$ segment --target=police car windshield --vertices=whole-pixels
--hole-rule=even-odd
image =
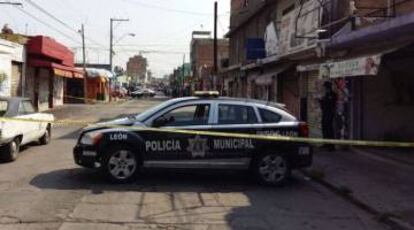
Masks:
[[[170,100],[162,103],[145,111],[142,113],[138,114],[135,118],[136,121],[142,122],[146,120],[146,119],[150,117],[158,111],[165,107],[166,107],[178,101],[177,99],[173,100]]]

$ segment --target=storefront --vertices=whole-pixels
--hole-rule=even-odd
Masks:
[[[27,45],[28,55],[28,62],[27,77],[25,87],[25,95],[33,100],[34,105],[38,107],[41,111],[56,107],[64,104],[67,96],[69,96],[72,90],[72,83],[69,83],[69,89],[68,86],[68,82],[76,81],[80,83],[83,82],[83,72],[74,68],[74,55],[67,47],[50,38],[41,36],[37,36],[30,39]],[[77,88],[79,86],[76,86],[77,90],[82,90]]]
[[[414,83],[411,66],[414,61],[414,44],[397,49],[392,49],[341,60],[329,61],[319,64],[298,66],[297,70],[303,76],[307,76],[308,102],[308,121],[312,136],[321,136],[320,120],[321,114],[319,100],[323,95],[323,82],[330,81],[337,96],[336,111],[334,126],[336,139],[352,139],[398,141],[414,141],[414,125],[411,121],[414,116],[414,95],[413,91]]]
[[[114,75],[110,72],[104,69],[88,68],[86,68],[87,86],[87,96],[88,102],[93,102],[97,100],[100,101],[109,101],[110,93],[110,87],[111,79],[113,79]]]

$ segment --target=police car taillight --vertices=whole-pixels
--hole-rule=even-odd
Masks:
[[[309,137],[309,127],[307,123],[303,122],[302,121],[299,125],[299,136],[302,137]]]

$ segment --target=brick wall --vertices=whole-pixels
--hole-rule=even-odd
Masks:
[[[22,88],[21,90],[22,82],[22,64],[20,63],[13,63],[12,65],[11,90],[11,96],[15,97],[17,96],[21,96]]]
[[[321,118],[322,114],[319,102],[319,100],[322,96],[323,90],[323,81],[319,79],[318,71],[313,71],[309,72],[302,73],[308,76],[307,77],[308,105],[307,111],[308,109],[308,122],[310,130],[310,137],[322,137]]]
[[[193,76],[197,79],[199,79],[200,71],[201,67],[212,67],[214,64],[214,39],[194,39],[192,43],[191,52],[191,56],[192,68]],[[218,60],[228,58],[229,54],[229,45],[228,40],[224,39],[218,39]]]

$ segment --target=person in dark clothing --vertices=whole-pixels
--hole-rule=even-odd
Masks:
[[[324,84],[324,88],[325,92],[323,97],[319,100],[322,112],[322,128],[323,138],[326,139],[334,139],[335,135],[334,134],[334,120],[336,111],[337,95],[333,90],[332,87],[332,83],[330,82],[325,82]],[[325,145],[325,147],[329,150],[334,150],[334,146],[332,145]]]

